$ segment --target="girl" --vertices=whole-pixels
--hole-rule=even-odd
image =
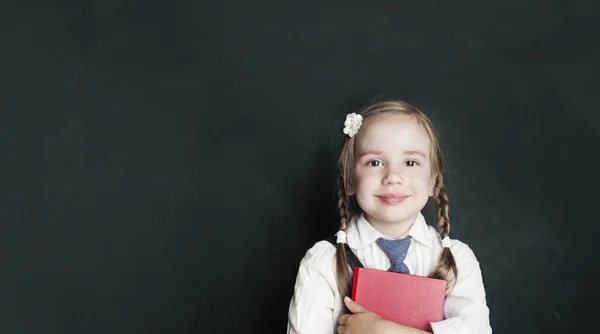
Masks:
[[[382,101],[368,107],[361,114],[348,114],[343,132],[347,135],[339,159],[338,203],[341,220],[336,242],[318,241],[305,255],[300,264],[293,295],[289,308],[287,334],[304,334],[426,333],[422,331],[385,320],[349,299],[351,278],[346,250],[347,246],[366,268],[397,271],[447,280],[448,286],[444,308],[444,320],[429,324],[434,334],[469,333],[490,334],[489,314],[479,264],[472,250],[464,243],[448,237],[450,229],[448,198],[443,181],[443,162],[438,135],[427,116],[414,107],[402,101]],[[421,211],[432,196],[438,207],[438,231],[427,224]],[[403,245],[395,247],[401,257],[399,261],[387,245],[401,239]]]

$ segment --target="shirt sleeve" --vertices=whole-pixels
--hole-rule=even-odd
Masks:
[[[444,306],[444,316],[445,320],[438,322],[430,323],[434,334],[491,334],[492,330],[490,326],[489,317],[489,309],[486,303],[486,296],[479,264],[472,250],[465,244],[457,240],[453,240],[451,248],[457,267],[458,273],[455,286],[447,294]]]
[[[327,241],[320,241],[307,251],[300,263],[294,289],[294,293],[290,303],[288,317],[287,334],[334,334],[337,323],[333,316],[337,288],[335,278],[335,254],[336,248]]]

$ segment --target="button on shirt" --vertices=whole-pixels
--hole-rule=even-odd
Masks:
[[[344,304],[337,288],[335,260],[336,247],[327,241],[319,241],[307,251],[300,263],[292,298],[289,306],[287,334],[331,334],[336,332],[338,319],[344,313]],[[450,248],[456,262],[458,273],[456,284],[448,290],[444,306],[444,321],[430,323],[434,334],[485,334],[492,333],[489,321],[489,310],[486,303],[486,297],[479,264],[473,252],[466,244],[454,239]],[[404,262],[413,275],[427,276],[437,265],[442,247],[438,232],[428,224],[420,213],[407,233],[414,238]],[[377,238],[391,239],[376,230],[361,214],[350,221],[346,230],[348,245],[365,267],[382,270],[387,270],[390,266],[389,259],[376,242]]]

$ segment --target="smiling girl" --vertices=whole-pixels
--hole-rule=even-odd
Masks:
[[[348,247],[365,268],[394,271],[447,280],[448,286],[444,307],[444,320],[430,324],[431,332],[438,334],[461,333],[487,334],[492,332],[489,321],[489,313],[479,263],[468,245],[456,239],[449,239],[450,226],[448,197],[443,182],[443,159],[438,135],[426,115],[406,102],[393,100],[378,102],[366,108],[359,114],[348,114],[343,131],[346,136],[339,159],[338,203],[341,220],[335,243],[322,240],[313,245],[301,260],[289,309],[287,334],[378,333],[426,333],[381,318],[348,298],[352,276],[346,253]],[[434,199],[438,208],[437,230],[427,224],[421,212],[430,198]],[[390,260],[390,248],[385,245],[398,241],[405,246],[392,248],[404,257],[403,263],[393,264]]]

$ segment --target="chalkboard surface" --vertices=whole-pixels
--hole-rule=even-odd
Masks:
[[[256,2],[59,0],[31,2],[3,2],[0,6],[0,200],[0,332],[5,334],[146,333],[285,333],[288,307],[300,258],[316,242],[335,232],[339,219],[334,198],[335,162],[342,141],[344,116],[377,99],[398,98],[415,105],[429,115],[440,132],[449,167],[446,182],[450,198],[451,236],[468,244],[480,260],[494,333],[593,333],[600,300],[598,258],[600,227],[598,208],[600,133],[600,44],[600,4],[596,1],[382,1]],[[424,215],[433,222],[434,208],[429,205]]]

